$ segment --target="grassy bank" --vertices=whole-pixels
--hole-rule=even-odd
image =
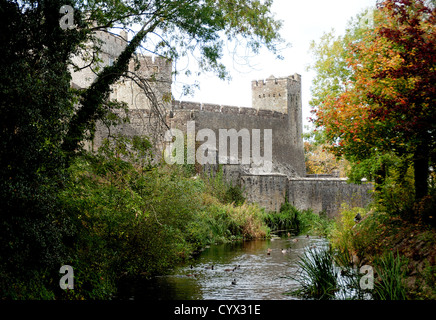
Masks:
[[[333,248],[338,252],[345,253],[350,256],[356,266],[371,265],[378,266],[379,272],[375,274],[376,278],[376,284],[382,284],[386,282],[383,274],[395,275],[395,282],[398,287],[404,287],[404,298],[411,299],[436,299],[436,268],[435,264],[436,252],[436,230],[425,222],[405,220],[400,216],[374,210],[366,211],[362,209],[352,209],[344,208],[337,222],[335,230],[330,237]],[[359,223],[354,222],[352,217],[356,210],[362,211],[362,219]]]
[[[328,248],[311,250],[301,257],[299,273],[295,280],[301,283],[300,289],[291,293],[307,298],[324,299],[360,299],[393,300],[416,299],[436,299],[436,269],[435,265],[436,249],[436,233],[434,228],[422,221],[411,222],[399,216],[362,208],[352,208],[343,206],[339,217],[334,220],[321,223],[330,244]],[[369,266],[374,274],[373,288],[367,287],[368,282],[366,270]],[[357,214],[361,216],[361,221],[354,221]]]
[[[212,177],[197,175],[194,167],[186,165],[151,165],[150,146],[146,140],[136,139],[132,141],[121,140],[105,144],[97,154],[84,153],[70,167],[70,179],[59,193],[59,203],[66,221],[54,221],[53,223],[68,223],[71,231],[63,240],[65,257],[60,264],[74,267],[74,290],[63,290],[59,289],[60,265],[52,268],[37,268],[28,265],[29,272],[20,278],[16,274],[0,269],[0,286],[2,299],[107,299],[116,293],[118,281],[127,277],[146,277],[163,274],[207,245],[234,240],[267,237],[269,230],[263,220],[263,211],[258,206],[245,204],[239,189],[225,183],[220,173]]]
[[[360,298],[368,292],[360,290],[361,275],[357,270],[364,265],[374,266],[375,286],[370,293],[375,299],[435,299],[436,270],[435,265],[436,232],[425,223],[405,221],[400,216],[390,215],[379,211],[344,207],[339,217],[330,220],[309,210],[300,211],[285,202],[279,213],[269,213],[255,205],[245,204],[240,188],[225,183],[221,171],[211,177],[198,174],[198,168],[192,165],[152,165],[149,142],[138,138],[131,140],[120,140],[105,144],[96,154],[82,153],[69,168],[69,179],[57,194],[60,214],[51,223],[66,230],[61,241],[63,256],[55,258],[61,262],[43,265],[18,265],[20,272],[5,268],[3,259],[0,264],[0,295],[2,299],[107,299],[116,294],[118,282],[126,278],[149,277],[165,273],[173,267],[196,254],[206,245],[236,240],[268,237],[271,232],[284,232],[326,236],[330,241],[330,250],[312,250],[302,258],[300,278],[303,290],[298,293],[306,297],[326,298],[351,297],[340,293],[344,285],[354,289],[353,298]],[[71,265],[74,269],[74,290],[59,289],[60,265]],[[362,220],[357,223],[353,220],[358,212]]]

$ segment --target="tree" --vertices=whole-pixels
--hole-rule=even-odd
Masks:
[[[66,178],[64,170],[65,159],[60,148],[68,122],[74,110],[74,96],[70,86],[70,77],[68,71],[69,56],[85,38],[84,34],[75,29],[65,33],[59,26],[59,8],[66,3],[62,1],[25,2],[19,1],[15,2],[2,0],[0,7],[0,26],[3,31],[0,36],[1,49],[0,62],[0,198],[1,205],[0,240],[0,268],[20,274],[23,267],[37,269],[43,265],[47,267],[56,265],[63,256],[63,247],[64,237],[71,233],[68,222],[57,205],[56,190],[61,187]]]
[[[328,98],[316,112],[317,117],[316,124],[325,128],[329,141],[334,143],[333,150],[338,154],[348,155],[355,162],[391,152],[401,157],[412,155],[415,177],[415,196],[418,201],[428,193],[429,162],[434,149],[436,114],[434,107],[436,100],[436,72],[436,11],[421,0],[412,1],[406,0],[387,0],[377,4],[374,29],[369,29],[363,33],[362,38],[349,44],[351,56],[346,60],[354,75],[346,85],[346,90],[338,96]]]
[[[318,42],[312,41],[310,47],[314,62],[306,68],[316,72],[311,88],[312,99],[308,103],[314,108],[310,111],[315,115],[322,110],[327,110],[330,102],[343,94],[352,81],[354,74],[352,68],[351,69],[346,60],[351,57],[351,53],[349,49],[349,44],[359,40],[370,25],[364,18],[370,15],[373,10],[371,8],[365,10],[354,18],[350,19],[344,35],[335,36],[335,29],[323,34]],[[370,178],[365,171],[358,170],[360,174],[358,176],[353,172],[356,168],[356,161],[351,168],[346,159],[338,160],[343,156],[352,160],[350,154],[340,153],[334,148],[329,147],[337,141],[328,134],[331,129],[327,127],[320,126],[318,122],[318,126],[314,128],[311,134],[315,137],[314,142],[305,143],[307,160],[311,166],[312,158],[321,156],[332,160],[335,159],[339,161],[341,175],[348,175],[349,180],[355,183],[361,183],[361,179],[365,177]],[[316,116],[310,120],[315,123]],[[318,171],[313,173],[324,173]],[[312,170],[318,170],[313,167]]]
[[[0,195],[2,206],[2,219],[0,225],[0,270],[2,281],[8,273],[19,274],[21,269],[36,270],[58,265],[64,255],[64,244],[71,240],[74,230],[68,217],[59,205],[57,195],[69,177],[65,170],[80,150],[83,140],[91,137],[96,122],[112,111],[118,105],[107,101],[111,85],[127,74],[127,66],[141,45],[151,52],[172,59],[189,53],[198,56],[202,70],[212,71],[222,78],[227,76],[226,68],[220,61],[224,44],[222,37],[243,39],[248,47],[256,53],[263,45],[275,53],[281,40],[278,31],[281,25],[270,12],[272,0],[200,0],[177,1],[169,0],[129,1],[119,0],[107,1],[95,0],[87,1],[65,0],[0,0],[0,25],[2,29],[0,56]],[[96,79],[89,88],[79,91],[70,87],[71,76],[70,72],[71,58],[90,44],[97,52],[100,44],[94,34],[98,30],[109,32],[115,28],[127,30],[136,25],[139,29],[113,64],[98,71]],[[73,25],[69,28],[61,28],[60,21],[64,14],[59,8],[67,4],[73,8]],[[153,36],[162,39],[152,47],[145,40]],[[6,288],[9,283],[5,282],[0,287]]]
[[[309,132],[304,134],[304,148],[305,154],[306,172],[309,174],[332,174],[336,171],[339,177],[346,177],[349,164],[347,160],[343,158],[339,158],[329,151],[329,145],[326,143],[323,131],[316,131],[312,130]]]

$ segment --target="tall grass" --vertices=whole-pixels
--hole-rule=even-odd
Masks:
[[[288,293],[305,298],[326,299],[330,299],[334,298],[336,292],[339,290],[338,285],[338,270],[335,266],[333,260],[330,250],[312,248],[305,252],[298,263],[299,269],[296,277],[291,277],[299,283],[300,288]]]
[[[406,300],[405,272],[405,267],[407,264],[407,259],[397,254],[396,258],[392,252],[388,252],[388,253],[375,260],[376,270],[378,277],[377,281],[374,282],[373,298],[377,300]]]

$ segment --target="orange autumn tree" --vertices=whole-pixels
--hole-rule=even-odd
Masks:
[[[331,144],[335,154],[345,156],[356,163],[379,155],[394,154],[400,157],[410,157],[413,162],[415,199],[419,200],[428,194],[429,167],[435,161],[436,107],[436,9],[422,0],[386,0],[378,3],[374,15],[374,26],[363,33],[361,39],[349,43],[349,55],[347,62],[352,74],[345,86],[344,92],[337,96],[327,98],[315,111],[316,117],[314,121],[317,126],[324,128],[327,139]]]

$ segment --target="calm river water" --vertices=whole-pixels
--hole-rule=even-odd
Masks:
[[[282,294],[298,287],[298,283],[288,277],[296,274],[298,268],[297,263],[301,255],[312,246],[320,247],[326,245],[326,240],[318,237],[295,236],[297,237],[279,238],[264,240],[242,241],[219,245],[214,245],[207,248],[196,258],[187,265],[175,268],[170,275],[162,276],[121,288],[120,299],[149,300],[157,299],[162,300],[196,300],[203,299],[242,300],[246,299],[261,300],[274,300],[297,299],[291,296]],[[286,249],[286,253],[282,253],[282,249]],[[241,266],[234,270],[235,266]],[[267,254],[269,248],[270,254]]]

